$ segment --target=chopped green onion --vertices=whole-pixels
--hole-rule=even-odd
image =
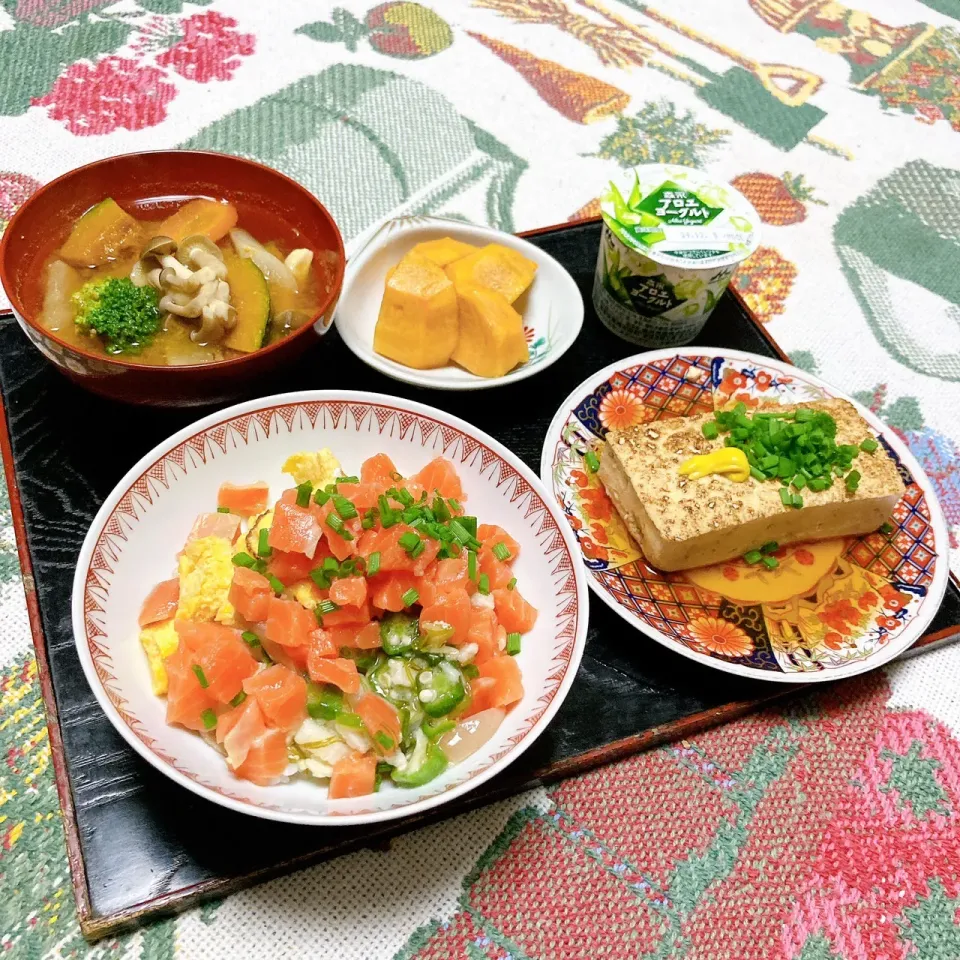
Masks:
[[[305,481],[297,486],[296,503],[298,507],[308,507],[311,495],[313,491],[313,485],[309,481]]]
[[[217,513],[228,514],[231,512],[230,508],[225,506],[217,506]]]
[[[338,514],[345,520],[356,518],[358,516],[358,512],[354,504],[344,496],[334,494],[333,499],[334,507]]]
[[[458,542],[465,546],[469,544],[473,538],[469,532],[461,522],[462,518],[451,520],[449,527],[454,536]]]
[[[755,549],[747,552],[743,557],[745,562],[752,565],[760,562],[762,558],[762,555],[760,551]]]
[[[506,652],[510,655],[515,655],[520,653],[521,649],[521,634],[518,632],[511,632],[507,634],[506,641]]]
[[[507,585],[507,590],[514,590],[517,584],[517,578],[513,576],[510,580]]]
[[[202,689],[205,689],[209,687],[209,682],[207,679],[201,666],[197,664],[192,664],[192,670],[196,677]]]
[[[341,562],[339,568],[339,576],[346,577],[353,575],[358,568],[358,559],[350,558]]]
[[[277,577],[269,573],[267,578],[271,587],[276,595],[279,596],[283,593],[285,586]]]
[[[437,494],[433,502],[432,509],[436,520],[443,522],[447,522],[453,517],[444,499]]]
[[[802,496],[798,494],[792,494],[792,506],[798,509],[803,507],[804,503]]]
[[[390,751],[394,749],[395,743],[393,739],[383,731],[378,731],[374,736],[375,741],[379,744],[384,751]]]
[[[330,513],[327,517],[325,523],[336,533],[346,540],[354,540],[353,535],[349,530],[344,527],[343,519],[336,513]]]
[[[247,695],[242,689],[234,698],[229,701],[231,706],[236,707],[240,705],[244,702],[247,697]]]
[[[407,489],[403,488],[396,492],[396,499],[405,507],[412,506],[415,502],[414,498]]]
[[[470,580],[476,582],[478,575],[478,571],[477,556],[475,551],[469,550],[467,552],[468,576]]]
[[[859,485],[861,474],[855,470],[846,475],[845,482],[846,488],[851,493],[856,491]]]
[[[774,552],[779,549],[779,545],[777,541],[770,541],[762,545],[760,549],[762,553],[769,554]]]
[[[489,577],[486,573],[480,575],[477,584],[478,592],[483,595],[488,595],[490,591],[489,584]]]
[[[591,473],[595,473],[599,470],[600,464],[599,458],[595,452],[591,450],[588,450],[584,457],[584,462],[587,468]]]
[[[231,558],[234,565],[249,568],[254,568],[256,565],[256,560],[246,552],[240,551]]]
[[[859,446],[860,450],[870,453],[874,452],[878,448],[879,444],[874,438],[867,438],[861,442]]]
[[[769,569],[776,569],[779,565],[779,561],[775,557],[769,556],[763,556],[762,561],[763,565]]]
[[[472,538],[476,538],[478,527],[478,519],[474,516],[461,516],[459,519],[459,523],[464,527]]]
[[[410,556],[416,548],[422,544],[421,538],[416,533],[410,532],[406,532],[399,537],[398,543]]]
[[[391,527],[398,522],[398,515],[389,504],[386,496],[382,494],[378,496],[378,504],[381,524],[384,529]]]
[[[467,679],[476,679],[479,675],[479,668],[473,663],[469,663],[461,666],[461,671]]]
[[[718,438],[719,429],[718,424],[714,421],[708,421],[703,424],[701,429],[704,437],[710,440]]]
[[[314,494],[314,501],[317,505],[324,506],[330,499],[331,495],[324,490],[318,488]]]
[[[366,573],[368,577],[374,576],[379,572],[381,559],[381,555],[380,551],[374,551],[368,556],[366,564]]]
[[[457,499],[453,498],[447,498],[447,502],[452,511],[456,514],[462,514],[463,510],[462,506]]]
[[[324,599],[318,603],[316,609],[322,615],[328,614],[340,609],[336,603],[328,599]]]
[[[888,535],[894,531],[894,526],[888,522],[884,522],[879,529],[881,533]]]
[[[330,580],[325,572],[322,568],[315,568],[308,574],[317,587],[323,590],[329,589],[331,585]]]
[[[353,729],[360,729],[362,726],[362,720],[358,714],[350,712],[344,712],[337,715],[336,722]]]
[[[257,550],[258,556],[262,558],[271,556],[272,552],[272,549],[269,544],[269,528],[263,528],[259,531],[258,538],[258,546]]]
[[[217,716],[213,709],[208,708],[203,711],[200,716],[204,725],[205,729],[210,730],[216,727],[217,723]]]
[[[419,598],[419,592],[414,588],[410,588],[400,597],[404,607],[408,607],[418,602]]]
[[[241,635],[242,640],[249,646],[253,648],[260,646],[260,641],[256,634],[251,631],[244,631]]]
[[[495,557],[502,562],[505,562],[511,558],[511,554],[509,549],[504,542],[498,542],[493,546],[492,550]]]
[[[349,483],[356,484],[360,482],[358,477],[354,476],[343,476],[335,478],[334,484]]]
[[[361,528],[365,530],[372,529],[375,525],[377,517],[377,512],[375,508],[371,508],[366,511],[361,522]]]
[[[779,492],[781,501],[784,506],[792,506],[792,495],[786,487],[781,487]]]

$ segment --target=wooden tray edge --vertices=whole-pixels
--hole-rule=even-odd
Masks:
[[[46,641],[36,591],[23,513],[10,438],[6,408],[0,397],[0,445],[20,568],[43,702],[46,712],[49,743],[57,792],[62,814],[69,866],[81,929],[86,919],[92,915],[84,863],[74,811],[72,792],[63,751],[58,715],[46,649]]]
[[[149,916],[178,913],[208,899],[218,898],[276,876],[304,868],[325,859],[322,852],[288,861],[243,877],[214,881],[148,901],[136,907],[102,918],[93,914],[59,727],[58,717],[46,652],[46,641],[35,588],[21,502],[13,462],[6,408],[0,396],[0,446],[9,493],[11,513],[43,699],[46,712],[58,797],[61,805],[71,878],[81,932],[90,942],[137,925]],[[799,686],[786,686],[758,700],[733,702],[611,743],[552,767],[538,770],[521,783],[505,783],[502,789],[474,800],[469,794],[454,816],[537,786],[559,780],[741,717],[799,691]],[[392,823],[375,835],[388,843],[392,837],[446,818],[452,811],[442,807],[434,814],[403,822],[402,828]],[[732,296],[777,357],[788,363],[790,359],[736,290],[729,287]],[[913,656],[933,645],[941,646],[960,638],[960,624],[919,639],[904,656]],[[521,232],[517,235],[526,238],[601,221],[601,217],[588,217]],[[359,842],[342,848],[337,855],[372,844]],[[950,578],[960,589],[960,581],[951,571]]]

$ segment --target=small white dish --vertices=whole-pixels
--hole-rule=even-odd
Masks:
[[[541,734],[570,690],[586,643],[588,594],[575,536],[533,472],[500,443],[462,420],[425,405],[379,394],[339,390],[300,392],[252,400],[212,414],[173,435],[139,460],[109,495],[92,523],[77,561],[71,614],[78,653],[88,683],[117,732],[148,762],[183,787],[224,807],[262,818],[318,826],[370,823],[419,813],[463,795],[507,767]],[[138,640],[137,614],[150,586],[171,576],[176,556],[197,514],[214,502],[222,481],[256,477],[269,483],[275,496],[290,482],[279,470],[289,454],[331,447],[345,469],[355,473],[364,459],[383,451],[408,476],[440,454],[454,462],[471,508],[482,521],[503,526],[522,547],[514,568],[524,595],[540,613],[518,656],[525,691],[491,739],[471,756],[420,788],[402,789],[386,783],[379,792],[362,798],[329,800],[325,785],[299,777],[266,787],[235,777],[217,751],[194,733],[165,723],[165,700],[152,694],[147,663]]]
[[[393,378],[414,385],[445,390],[477,390],[509,384],[539,373],[560,358],[576,340],[583,322],[584,306],[580,291],[570,274],[552,257],[524,239],[496,230],[451,219],[432,217],[406,217],[389,220],[362,237],[349,255],[343,289],[336,312],[336,324],[342,339],[349,349],[368,365]],[[481,378],[454,364],[430,370],[415,370],[381,356],[373,350],[374,332],[383,295],[386,273],[416,244],[446,236],[479,246],[496,243],[511,247],[538,264],[537,274],[529,290],[513,305],[522,315],[531,359],[499,378]]]

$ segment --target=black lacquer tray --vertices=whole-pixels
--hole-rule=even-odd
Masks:
[[[5,416],[0,422],[0,439],[7,475],[69,849],[73,883],[83,932],[93,939],[161,912],[171,912],[290,870],[364,846],[386,844],[392,835],[547,781],[567,776],[738,716],[797,689],[718,673],[681,657],[634,632],[600,602],[592,603],[586,653],[573,689],[547,732],[508,770],[465,797],[426,816],[367,827],[323,829],[260,821],[252,831],[247,817],[211,804],[180,788],[140,759],[113,730],[87,685],[74,646],[69,606],[74,566],[84,535],[100,504],[130,465],[157,443],[207,411],[178,412],[129,407],[96,398],[69,383],[41,358],[10,317],[0,319],[0,384]],[[461,416],[506,443],[538,473],[543,436],[556,409],[572,388],[592,372],[637,351],[604,329],[589,305],[600,223],[590,221],[536,232],[529,238],[557,258],[576,278],[586,305],[585,324],[575,346],[544,375],[484,393],[440,393],[412,388],[383,377],[356,360],[333,332],[275,382],[259,382],[251,396],[298,389],[348,387],[409,396]],[[697,343],[786,358],[735,295],[724,296]],[[952,579],[943,606],[915,653],[960,637],[960,591]],[[241,851],[233,841],[240,830],[245,838]]]

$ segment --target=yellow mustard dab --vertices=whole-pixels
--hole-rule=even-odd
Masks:
[[[745,482],[750,476],[750,468],[746,455],[743,450],[735,447],[726,447],[707,454],[694,456],[683,462],[678,469],[680,474],[695,480],[711,474],[725,475],[731,480],[737,482]]]

